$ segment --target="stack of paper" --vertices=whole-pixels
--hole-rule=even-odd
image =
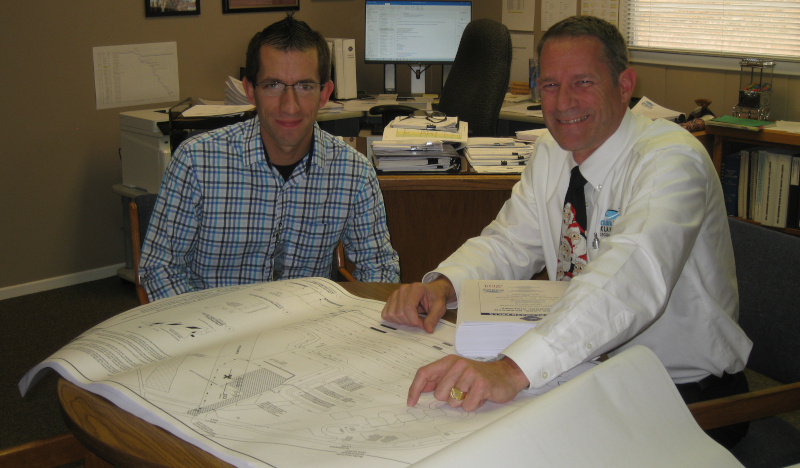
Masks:
[[[490,358],[495,357],[527,331],[537,326],[540,320],[548,314],[552,306],[561,298],[569,283],[561,281],[517,280],[467,280],[462,283],[459,299],[455,344],[457,352],[463,356],[477,358]]]
[[[329,100],[323,107],[319,109],[318,114],[323,114],[338,113],[344,111],[344,104],[341,102]]]
[[[225,99],[224,101],[226,105],[246,105],[250,104],[243,87],[242,81],[229,76],[226,81],[225,92]]]
[[[533,152],[533,146],[508,138],[469,138],[464,152],[465,156],[474,170],[480,173],[521,173]]]
[[[438,172],[457,171],[460,167],[460,159],[453,145],[439,140],[413,139],[384,141],[379,140],[372,142],[372,159],[377,170],[387,172]]]
[[[546,133],[548,131],[547,128],[541,128],[537,129],[528,130],[520,131],[516,131],[516,137],[518,140],[529,141],[535,141],[539,137]]]
[[[631,110],[635,114],[639,114],[654,120],[658,118],[662,118],[667,120],[674,121],[682,114],[680,112],[668,109],[656,103],[644,95]]]
[[[466,144],[468,139],[468,123],[464,121],[458,121],[456,125],[448,125],[448,121],[435,124],[423,118],[413,120],[422,120],[428,123],[426,124],[417,123],[412,125],[422,128],[411,128],[409,123],[398,126],[395,124],[399,121],[396,119],[384,128],[382,140],[386,141],[409,140],[440,140],[446,143],[462,144]],[[436,125],[436,128],[429,128],[427,124]]]

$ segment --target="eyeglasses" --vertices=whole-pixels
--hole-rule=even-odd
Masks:
[[[255,84],[255,87],[265,94],[266,96],[275,97],[281,96],[287,87],[292,87],[296,95],[301,98],[313,97],[320,92],[322,85],[321,83],[308,81],[303,82],[299,82],[292,84],[288,84],[278,81],[268,80],[270,81],[263,81]]]
[[[404,117],[401,117],[400,120],[404,120],[413,118],[420,119],[425,119],[433,123],[439,123],[443,122],[447,120],[446,114],[440,111],[436,111],[420,109],[415,111],[409,115]]]

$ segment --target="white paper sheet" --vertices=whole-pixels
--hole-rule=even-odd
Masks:
[[[177,46],[175,42],[125,45],[93,48],[96,108],[101,109],[175,101],[180,100],[178,73]]]
[[[628,349],[619,355],[567,382],[556,391],[541,396],[520,409],[449,446],[414,466],[420,468],[461,468],[469,466],[508,467],[536,466],[547,467],[680,467],[729,468],[742,466],[731,453],[708,437],[696,423],[660,361],[649,349],[639,346]]]

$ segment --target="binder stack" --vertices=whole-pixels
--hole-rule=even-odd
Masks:
[[[533,146],[515,140],[511,138],[469,138],[463,153],[473,169],[479,173],[521,173],[524,169],[533,152]]]
[[[372,146],[372,156],[375,169],[381,172],[451,172],[460,170],[460,158],[452,144],[424,139],[413,140],[413,139],[401,141],[373,141]]]
[[[356,61],[355,50],[355,39],[341,38],[328,38],[328,45],[331,50],[332,62],[332,73],[334,84],[334,99],[357,99]]]

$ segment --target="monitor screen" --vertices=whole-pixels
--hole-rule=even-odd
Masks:
[[[471,1],[431,1],[409,0],[366,0],[365,41],[365,63],[453,63],[464,28],[471,20]]]

